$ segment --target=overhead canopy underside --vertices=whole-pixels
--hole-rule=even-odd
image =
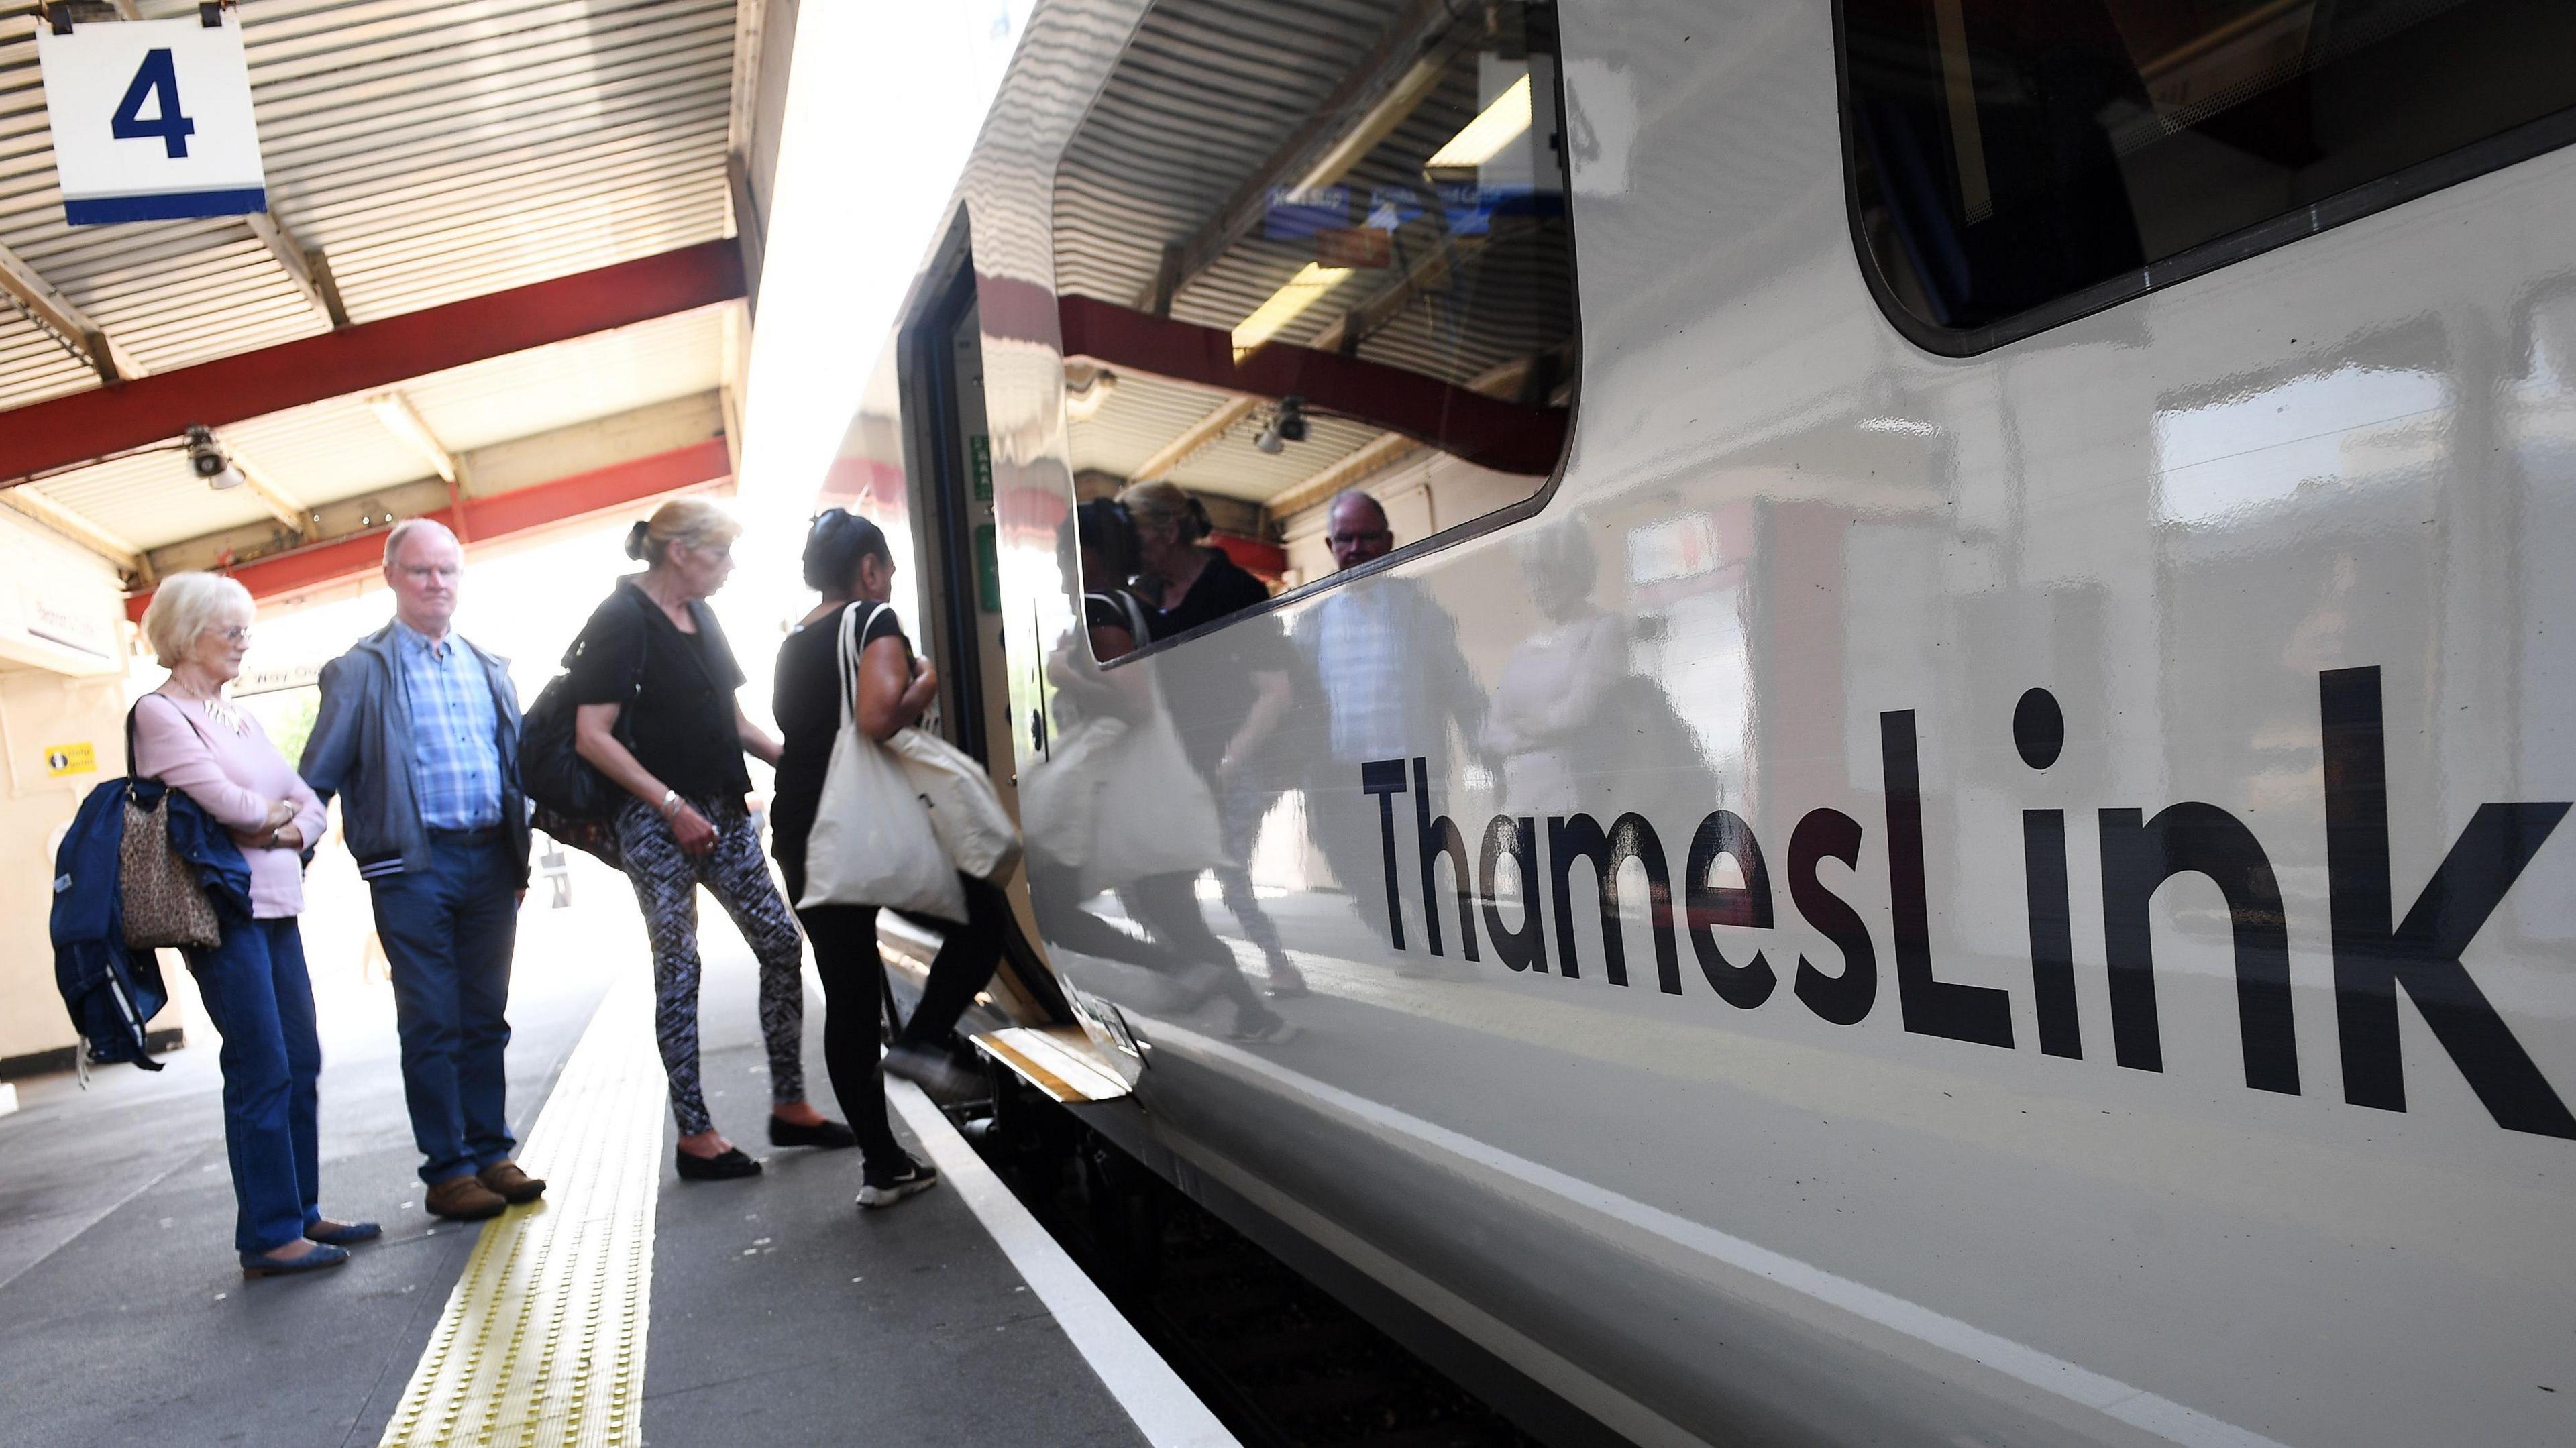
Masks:
[[[349,544],[420,513],[517,532],[681,489],[730,484],[760,211],[756,132],[776,114],[788,36],[762,33],[771,0],[261,0],[240,10],[271,209],[263,216],[73,228],[63,220],[29,15],[0,16],[0,501],[116,563],[139,594],[174,568],[230,567],[265,598],[363,569],[367,549]],[[188,471],[182,432],[206,422],[247,483],[216,491]],[[70,6],[75,24],[195,17],[195,0],[123,0]]]
[[[1264,505],[1276,516],[1435,449],[1537,487],[1562,451],[1575,357],[1573,274],[1554,130],[1552,39],[1523,28],[1521,7],[1457,7],[1430,0],[1348,0],[1290,7],[1248,0],[1166,0],[1147,13],[1064,154],[1053,197],[1057,288],[1065,297],[1074,470],[1122,479],[1167,478],[1193,490]],[[1523,75],[1521,126],[1483,166],[1432,164]],[[1160,323],[1182,323],[1236,337],[1235,368],[1176,369],[1153,360]],[[1254,444],[1288,392],[1306,403],[1307,435],[1272,452]],[[1340,405],[1317,405],[1314,353],[1343,381]],[[1391,394],[1424,379],[1448,390],[1410,410]],[[1283,304],[1320,279],[1312,301]]]

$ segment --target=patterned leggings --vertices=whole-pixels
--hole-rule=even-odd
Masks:
[[[697,886],[704,885],[721,903],[760,961],[760,1023],[769,1057],[773,1101],[784,1103],[805,1099],[801,1054],[803,1011],[801,938],[772,879],[754,824],[744,811],[691,802],[718,831],[710,851],[695,858],[684,853],[659,810],[630,798],[616,816],[615,829],[624,864],[644,916],[654,956],[657,1036],[679,1131],[686,1136],[713,1129],[701,1087],[697,1004],[702,967],[697,945]]]

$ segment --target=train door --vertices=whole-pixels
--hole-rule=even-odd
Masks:
[[[916,457],[910,502],[922,572],[917,595],[924,603],[919,646],[942,676],[935,718],[924,718],[927,726],[985,762],[1004,804],[1017,816],[1016,767],[1010,723],[1009,664],[998,563],[992,449],[986,410],[981,324],[972,258],[961,228],[958,243],[949,247],[928,303],[906,330],[904,409]],[[1000,1012],[1022,1022],[1071,1019],[1059,989],[1031,942],[1037,938],[1025,877],[1014,873],[1006,888],[1016,921],[992,995]]]

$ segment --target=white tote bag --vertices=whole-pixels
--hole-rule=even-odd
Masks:
[[[885,749],[894,756],[928,810],[930,824],[957,871],[999,884],[1022,857],[1019,828],[1002,802],[982,762],[950,742],[916,727],[906,727],[886,741]]]
[[[1095,716],[1073,724],[1056,736],[1046,757],[1033,761],[1021,774],[1019,796],[1028,827],[1028,853],[1059,865],[1080,867],[1090,859],[1097,831],[1099,799],[1105,783],[1102,762],[1128,729],[1125,720]]]
[[[870,905],[902,909],[962,923],[967,918],[963,889],[949,854],[932,826],[929,808],[895,755],[860,730],[855,721],[857,641],[861,610],[854,606],[843,611],[836,661],[841,685],[840,720],[814,825],[808,837],[807,884],[798,908],[820,905]]]
[[[1197,872],[1227,862],[1218,811],[1204,780],[1189,761],[1157,690],[1140,720],[1091,719],[1069,731],[1044,766],[1034,768],[1023,784],[1022,801],[1038,824],[1040,849],[1051,859],[1077,868],[1083,896],[1152,876]],[[1132,598],[1118,596],[1137,639],[1148,638],[1147,625]]]

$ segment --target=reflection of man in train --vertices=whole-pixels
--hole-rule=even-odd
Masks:
[[[1426,758],[1435,790],[1449,777],[1451,723],[1470,749],[1479,749],[1486,709],[1484,696],[1457,643],[1455,620],[1416,579],[1388,575],[1335,590],[1299,619],[1294,637],[1320,690],[1330,729],[1329,759],[1308,798],[1309,835],[1335,877],[1376,929],[1375,889],[1383,871],[1376,804],[1358,793],[1360,763],[1367,760]],[[1388,554],[1395,542],[1384,509],[1372,496],[1355,488],[1336,496],[1328,511],[1326,540],[1340,570],[1348,571]]]

